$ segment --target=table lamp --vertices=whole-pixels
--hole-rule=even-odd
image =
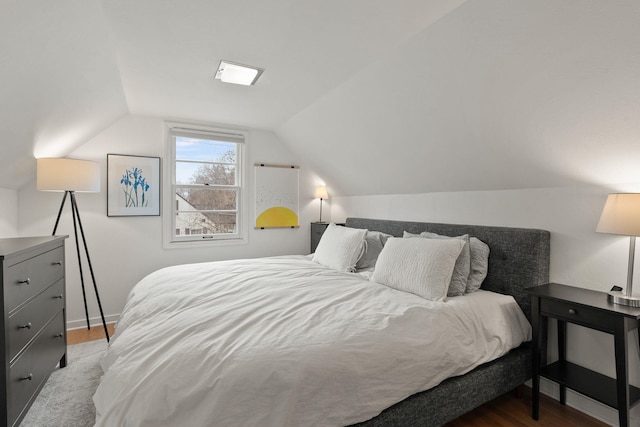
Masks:
[[[640,307],[640,298],[632,296],[632,292],[635,246],[635,242],[636,236],[640,236],[640,194],[636,193],[619,193],[608,195],[607,199],[600,218],[596,231],[598,232],[630,236],[629,256],[628,263],[627,284],[624,293],[620,291],[613,291],[609,293],[608,300],[613,303],[623,305],[635,307]]]

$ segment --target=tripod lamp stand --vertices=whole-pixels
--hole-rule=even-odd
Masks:
[[[98,163],[84,160],[57,158],[42,158],[37,160],[37,189],[41,191],[55,191],[64,193],[53,230],[52,235],[56,234],[60,219],[67,197],[69,197],[73,221],[75,242],[87,327],[91,329],[89,318],[83,272],[79,236],[81,237],[86,258],[107,341],[110,340],[92,265],[80,216],[75,196],[75,192],[100,192],[100,168]]]

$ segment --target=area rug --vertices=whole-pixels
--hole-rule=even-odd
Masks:
[[[58,368],[53,372],[20,425],[22,427],[86,427],[93,426],[95,421],[95,408],[93,404],[92,397],[98,385],[102,372],[100,365],[100,360],[108,347],[105,339],[67,346],[67,367],[62,369]]]

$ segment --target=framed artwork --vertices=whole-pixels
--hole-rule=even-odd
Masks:
[[[161,178],[159,157],[136,156],[130,155],[107,154],[107,216],[160,216],[160,184]]]
[[[299,166],[271,165],[255,163],[256,196],[255,215],[255,229],[278,228],[299,228],[299,202],[298,198],[299,190]]]

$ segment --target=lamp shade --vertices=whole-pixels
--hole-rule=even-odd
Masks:
[[[640,236],[640,194],[636,193],[619,193],[617,194],[609,194],[604,207],[596,230],[597,232],[615,234],[630,236]]]
[[[91,161],[74,159],[56,158],[41,158],[37,160],[37,189],[41,191],[67,191],[90,192],[100,192],[100,167],[98,163]]]
[[[316,187],[315,198],[324,199],[328,199],[328,195],[327,191],[326,186],[321,185]]]

